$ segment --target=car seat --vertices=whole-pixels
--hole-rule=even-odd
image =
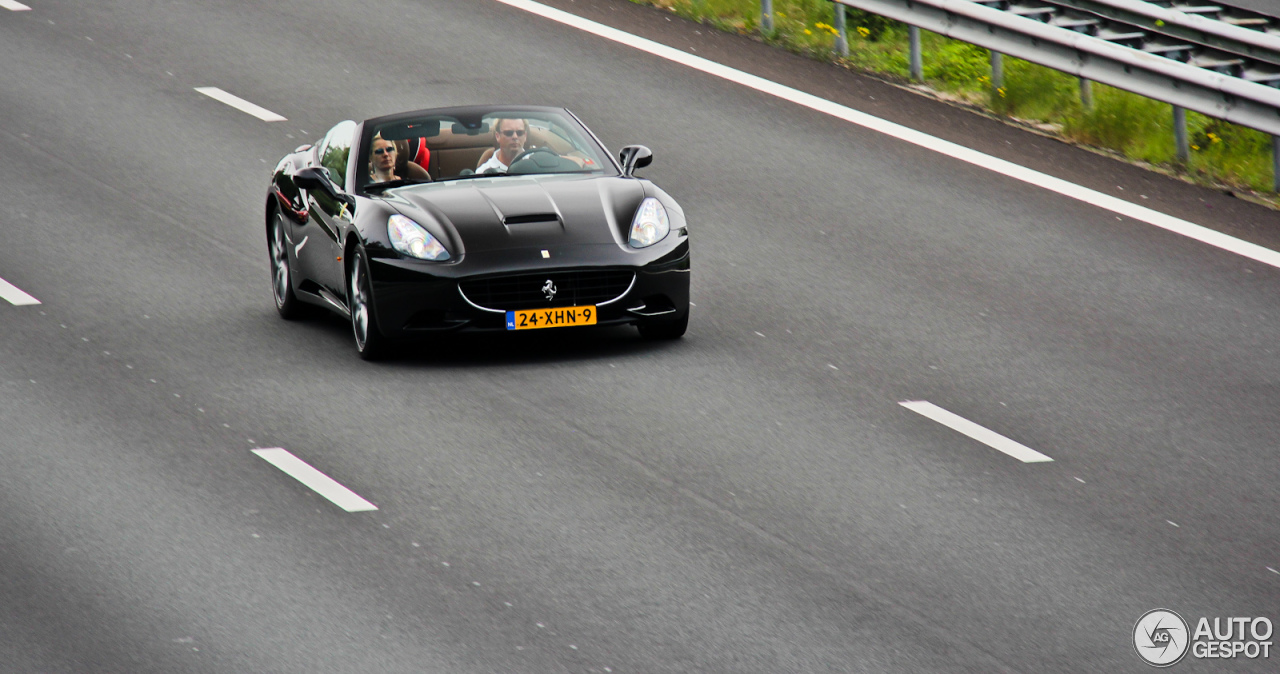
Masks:
[[[415,180],[432,180],[429,172],[430,152],[421,138],[393,141],[397,149],[396,175],[406,179]],[[422,161],[428,162],[426,166],[419,162]]]

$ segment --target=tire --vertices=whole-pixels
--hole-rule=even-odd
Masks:
[[[366,361],[378,360],[386,355],[388,348],[387,338],[378,330],[371,285],[371,278],[365,252],[362,248],[357,247],[353,252],[348,278],[348,306],[351,316],[351,323],[358,353]]]
[[[689,315],[687,311],[680,319],[669,321],[659,321],[638,324],[639,333],[646,340],[673,340],[681,338],[687,330]]]
[[[285,235],[283,217],[279,210],[273,210],[268,234],[269,254],[272,276],[273,295],[276,308],[280,316],[286,320],[297,320],[308,315],[307,308],[295,294],[292,284],[292,274],[289,266],[288,241]]]

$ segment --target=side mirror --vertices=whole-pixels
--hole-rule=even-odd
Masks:
[[[652,152],[646,147],[642,145],[630,145],[623,148],[619,154],[619,158],[622,164],[622,175],[628,177],[632,175],[636,169],[642,168],[652,163]]]
[[[322,191],[331,198],[338,199],[341,191],[331,178],[327,169],[322,167],[307,167],[296,172],[293,176],[293,181],[298,187],[310,191]]]
[[[307,167],[296,172],[292,177],[295,185],[308,191],[320,191],[333,200],[346,204],[353,209],[357,201],[354,197],[345,193],[331,178],[328,169],[323,167]]]

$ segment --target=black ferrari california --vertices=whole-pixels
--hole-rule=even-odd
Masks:
[[[562,108],[520,106],[477,106],[425,110],[337,124],[316,145],[304,145],[282,159],[274,170],[264,211],[276,308],[282,317],[293,320],[319,305],[350,319],[359,354],[368,360],[385,352],[390,342],[448,332],[575,328],[579,326],[633,324],[646,339],[675,339],[685,334],[688,320],[690,256],[686,223],[681,207],[659,187],[633,173],[652,162],[651,151],[637,144],[621,149],[617,162],[575,115]]]

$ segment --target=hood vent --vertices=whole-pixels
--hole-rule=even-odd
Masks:
[[[536,213],[507,216],[503,218],[503,223],[508,226],[516,225],[551,222],[555,223],[559,223],[559,215],[554,213]]]

